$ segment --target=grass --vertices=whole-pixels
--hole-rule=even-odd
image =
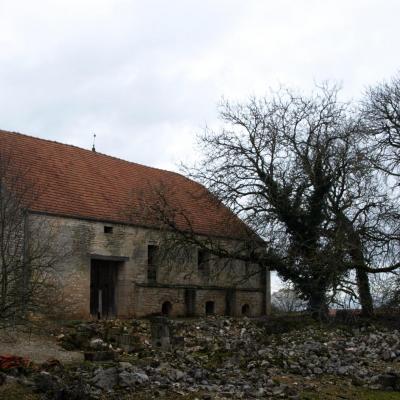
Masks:
[[[300,399],[303,400],[400,400],[400,392],[392,392],[373,390],[358,387],[333,384],[320,385],[315,391],[306,391],[301,394]],[[164,400],[174,400],[178,399],[185,400],[193,400],[197,398],[201,398],[201,394],[197,393],[181,395],[170,390],[159,393],[153,393],[149,391],[121,394],[121,400],[147,400],[151,398],[158,398]],[[10,383],[0,386],[0,400],[41,400],[40,395],[33,392],[28,388],[16,383]],[[101,399],[105,400],[109,397],[105,393]]]
[[[201,395],[197,394],[191,394],[181,395],[174,392],[166,393],[162,395],[146,392],[142,392],[144,393],[132,393],[125,396],[120,399],[123,400],[143,400],[156,399],[156,398],[164,400],[193,400],[201,398]]]
[[[0,399],[3,400],[40,400],[41,398],[39,394],[34,393],[28,388],[17,383],[6,384],[0,387]]]
[[[303,400],[400,400],[400,392],[374,390],[352,385],[349,380],[346,380],[338,377],[325,375],[307,382],[316,389],[311,389],[305,390],[300,393],[300,399]],[[302,382],[302,377],[295,375],[273,376],[274,381],[285,384],[291,387],[295,387]]]
[[[43,398],[38,394],[33,392],[28,388],[24,386],[17,383],[11,383],[0,386],[0,400],[40,400]],[[164,400],[193,400],[200,397],[198,394],[191,394],[181,395],[175,392],[171,391],[162,393],[161,396],[158,394],[146,391],[147,392],[135,393],[130,393],[122,394],[120,400],[147,400],[157,398]],[[100,398],[100,400],[106,400],[110,398],[107,394],[103,394]]]
[[[307,391],[302,393],[301,398],[303,400],[372,400],[400,400],[400,392],[395,392],[381,391],[355,387],[349,387],[334,385],[327,385],[329,386],[320,387],[318,391],[312,392]]]

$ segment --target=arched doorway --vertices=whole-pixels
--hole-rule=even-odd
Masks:
[[[214,301],[207,301],[205,304],[205,311],[206,315],[211,315],[215,313],[215,305]]]
[[[244,304],[242,307],[242,315],[247,316],[251,315],[250,314],[250,308],[249,304]]]
[[[166,316],[170,316],[170,315],[172,311],[172,306],[171,302],[167,301],[165,301],[162,305],[162,311],[161,309],[162,314]]]

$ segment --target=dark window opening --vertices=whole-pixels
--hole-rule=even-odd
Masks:
[[[147,276],[149,284],[150,283],[155,283],[157,280],[157,272],[155,268],[153,267],[149,267],[148,270]]]
[[[250,314],[250,308],[249,304],[244,304],[242,307],[242,315],[247,316],[251,315]]]
[[[236,291],[233,289],[228,289],[226,293],[225,302],[225,314],[229,316],[235,316],[236,304]]]
[[[166,316],[170,316],[170,315],[172,311],[172,306],[171,302],[167,301],[162,304],[162,314]]]
[[[157,264],[158,250],[158,246],[156,245],[148,245],[148,259],[147,263],[148,265],[147,274],[148,282],[153,283],[155,283],[157,279]]]
[[[186,316],[190,317],[195,315],[196,313],[196,289],[186,289],[185,292],[185,300],[186,312]]]
[[[209,271],[209,252],[205,250],[199,248],[198,253],[197,263],[198,267],[198,271],[205,273],[208,273]]]
[[[157,265],[158,250],[158,246],[156,245],[148,245],[148,265]]]
[[[113,231],[113,227],[111,226],[104,226],[104,233],[112,233]]]
[[[215,305],[214,301],[207,301],[205,304],[205,311],[206,315],[211,315],[215,313]]]

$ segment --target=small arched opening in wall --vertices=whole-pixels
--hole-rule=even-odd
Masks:
[[[250,314],[250,308],[249,304],[246,304],[242,305],[242,315],[245,316],[249,316]]]
[[[205,304],[205,314],[207,315],[211,315],[215,313],[215,302],[213,301],[207,301]]]
[[[167,301],[165,301],[162,305],[162,310],[161,308],[162,315],[166,316],[170,316],[172,311],[172,306],[171,302]]]

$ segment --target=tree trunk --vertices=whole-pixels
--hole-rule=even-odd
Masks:
[[[362,315],[368,317],[372,316],[374,313],[372,296],[371,295],[369,281],[367,272],[361,268],[356,268],[356,274],[358,289],[359,298],[362,309]]]
[[[324,321],[327,319],[328,315],[328,307],[326,301],[326,296],[325,292],[314,290],[311,294],[309,300],[309,309],[311,312],[313,318],[320,321]]]
[[[367,272],[362,268],[366,266],[360,235],[354,228],[351,222],[344,214],[340,214],[340,217],[347,231],[348,237],[350,244],[350,255],[355,266],[359,298],[362,309],[362,315],[368,317],[372,316],[374,313],[372,296],[371,295],[369,281]]]
[[[353,231],[352,240],[353,238],[353,248],[351,251],[351,255],[353,262],[356,266],[356,279],[358,288],[359,300],[361,305],[362,311],[362,316],[369,317],[374,314],[373,306],[373,302],[370,290],[369,280],[367,272],[363,268],[365,265],[365,260],[364,255],[362,249],[361,241],[358,233]]]

